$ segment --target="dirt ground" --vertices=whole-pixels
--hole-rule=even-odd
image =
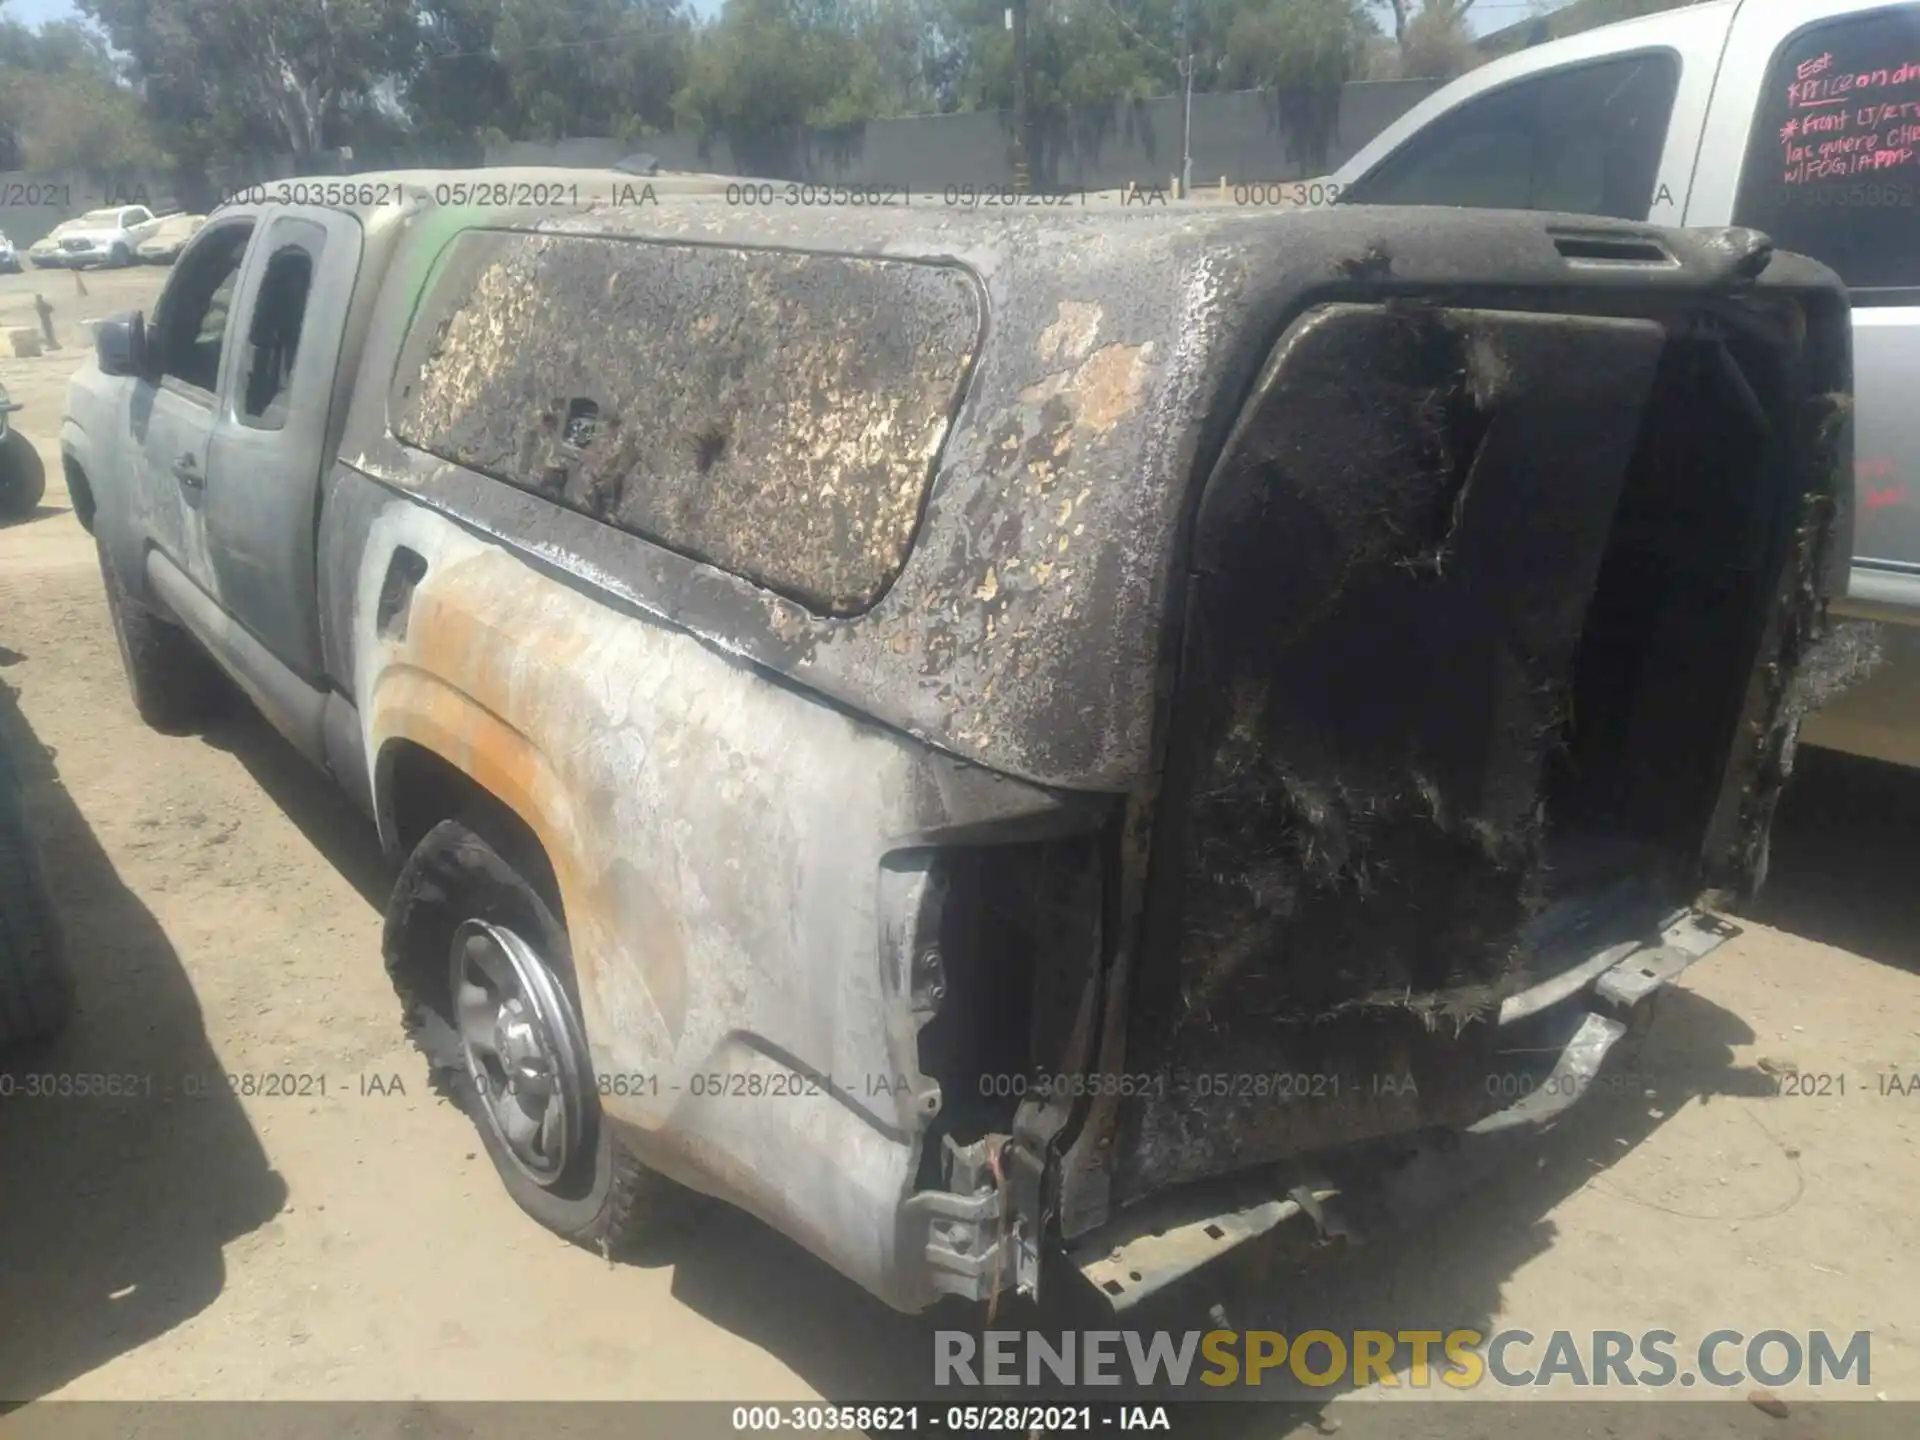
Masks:
[[[260,720],[239,714],[198,738],[162,738],[142,728],[129,706],[92,552],[58,480],[57,426],[84,319],[147,303],[166,272],[88,275],[86,298],[60,273],[0,278],[0,324],[27,315],[36,286],[56,305],[66,351],[0,365],[53,482],[39,514],[0,530],[0,683],[18,692],[17,712],[4,702],[80,975],[81,1012],[36,1069],[155,1077],[167,1097],[0,1102],[0,1399],[857,1399],[930,1375],[932,1321],[898,1318],[785,1240],[733,1212],[716,1212],[644,1263],[613,1265],[552,1238],[513,1208],[463,1117],[429,1093],[378,958],[386,877],[369,827]],[[1189,1286],[1149,1323],[1201,1328],[1215,1299],[1239,1326],[1674,1330],[1685,1345],[1716,1329],[1873,1332],[1871,1392],[1920,1401],[1920,1095],[1881,1094],[1881,1075],[1920,1076],[1920,777],[1807,751],[1785,807],[1768,900],[1744,934],[1694,969],[1662,1009],[1629,1096],[1596,1099],[1482,1189],[1406,1235],[1297,1271],[1273,1252],[1256,1252]],[[1659,1434],[1851,1435],[1840,1406],[1785,1387],[1795,1420],[1717,1410],[1711,1430],[1663,1420]],[[231,1096],[221,1073],[325,1076],[325,1098]],[[1780,1097],[1760,1060],[1844,1078],[1844,1094]],[[1396,1434],[1477,1435],[1460,1405],[1432,1405],[1395,1423]],[[1352,1436],[1370,1426],[1358,1395],[1330,1405]],[[1245,1434],[1289,1434],[1294,1420],[1247,1415]]]

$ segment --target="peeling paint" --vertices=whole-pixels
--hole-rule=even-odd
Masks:
[[[1143,394],[1147,363],[1152,348],[1150,344],[1136,346],[1110,345],[1090,356],[1076,373],[1068,388],[1074,399],[1077,424],[1098,435],[1109,431],[1137,407]]]
[[[1084,359],[1088,354],[1097,335],[1102,317],[1101,306],[1063,299],[1057,307],[1057,319],[1043,331],[1039,339],[1038,351],[1042,359],[1047,361]]]

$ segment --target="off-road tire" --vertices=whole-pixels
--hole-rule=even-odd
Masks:
[[[0,1047],[46,1038],[63,1028],[72,1008],[74,989],[65,954],[63,931],[47,886],[35,840],[27,824],[24,802],[4,741],[0,739]]]
[[[0,519],[16,519],[30,515],[39,504],[45,493],[46,485],[45,467],[36,447],[19,431],[10,428],[4,439],[0,439]]]
[[[214,662],[184,630],[144,609],[126,593],[103,546],[96,545],[110,614],[136,710],[144,722],[159,733],[176,735],[192,733],[218,712],[228,692]]]
[[[586,1135],[559,1180],[545,1188],[521,1172],[485,1115],[484,1102],[462,1058],[453,1015],[449,965],[455,933],[464,921],[481,920],[510,930],[529,943],[559,981],[576,1027],[580,1025],[579,999],[568,938],[555,901],[542,893],[538,866],[483,816],[438,823],[417,845],[401,870],[387,913],[383,946],[388,972],[408,1012],[408,1025],[434,1071],[436,1087],[468,1114],[509,1194],[531,1217],[565,1238],[606,1255],[623,1252],[653,1233],[667,1215],[678,1211],[684,1191],[635,1159],[601,1113],[592,1074],[585,1075],[590,1120]]]

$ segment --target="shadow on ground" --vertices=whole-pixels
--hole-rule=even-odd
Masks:
[[[0,683],[0,740],[15,757],[62,919],[79,998],[66,1033],[41,1045],[0,1055],[0,1410],[47,1393],[198,1314],[220,1294],[226,1278],[221,1247],[277,1214],[287,1193],[238,1103],[223,1087],[189,1098],[187,1078],[219,1074],[191,984],[158,922],[119,877],[4,683]],[[118,1077],[119,1097],[74,1093],[104,1087],[88,1077]]]
[[[1794,774],[1780,802],[1766,887],[1750,912],[1751,918],[1778,929],[1912,971],[1920,971],[1920,811],[1920,771],[1807,746],[1797,753]]]
[[[40,503],[31,511],[25,514],[8,516],[0,514],[0,529],[22,526],[41,520],[68,513],[68,507]]]
[[[1488,1334],[1507,1279],[1556,1240],[1552,1209],[1633,1151],[1687,1100],[1772,1093],[1768,1077],[1733,1064],[1733,1049],[1754,1039],[1745,1022],[1689,991],[1663,995],[1628,1079],[1591,1097],[1551,1131],[1455,1156],[1440,1170],[1382,1195],[1373,1219],[1381,1226],[1363,1246],[1315,1245],[1311,1231],[1282,1231],[1249,1245],[1119,1319],[1065,1268],[1047,1277],[1053,1291],[1046,1306],[1004,1305],[991,1328],[1041,1330],[1054,1342],[1065,1328],[1192,1331],[1268,1329],[1285,1333],[1477,1329]],[[1045,1398],[1061,1404],[1120,1399],[1130,1391],[935,1390],[935,1331],[962,1330],[978,1339],[987,1326],[980,1310],[953,1301],[920,1318],[897,1316],[786,1240],[736,1213],[716,1210],[644,1263],[672,1264],[676,1299],[775,1354],[829,1399],[844,1403],[889,1399],[979,1404]],[[1348,1385],[1278,1404],[1272,1389],[1216,1388],[1198,1382],[1208,1363],[1197,1358],[1187,1384],[1140,1399],[1217,1402],[1180,1416],[1179,1434],[1237,1440],[1312,1433],[1328,1420],[1324,1406]],[[1689,1437],[1759,1435],[1770,1421],[1750,1407],[1693,1404],[1678,1416],[1670,1406],[1638,1406],[1608,1434]],[[1399,1408],[1376,1429],[1339,1422],[1351,1434],[1457,1436],[1539,1432],[1540,1410],[1519,1431],[1504,1428],[1484,1405]]]
[[[346,880],[376,913],[386,911],[396,872],[384,857],[374,824],[353,805],[344,792],[288,743],[236,692],[201,737],[207,744],[233,755],[272,801],[298,827],[323,858]]]

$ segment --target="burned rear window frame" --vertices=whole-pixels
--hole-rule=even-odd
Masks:
[[[492,225],[461,227],[434,252],[386,386],[387,429],[396,442],[671,553],[734,576],[825,618],[848,619],[870,612],[894,586],[914,552],[942,461],[972,387],[991,321],[985,287],[969,265],[946,256],[904,256]],[[620,274],[618,260],[594,261],[592,247],[624,247],[653,261],[632,267],[637,288],[671,279],[677,266],[705,267],[723,285],[732,260],[740,283],[759,277],[786,310],[820,320],[823,347],[860,321],[852,312],[825,309],[818,296],[869,291],[890,316],[914,282],[948,287],[918,296],[911,341],[873,362],[863,385],[829,398],[812,376],[831,376],[830,367],[782,368],[777,353],[745,341],[776,338],[783,327],[776,313],[735,339],[732,379],[751,407],[755,361],[774,382],[758,415],[732,406],[746,440],[744,463],[733,463],[735,434],[725,432],[716,456],[690,442],[691,469],[672,460],[673,446],[696,437],[667,402],[620,435],[620,426],[646,399],[639,384],[626,391],[627,407],[580,405],[585,396],[532,397],[512,424],[521,437],[512,463],[501,463],[500,446],[475,454],[474,438],[500,439],[498,420],[484,437],[486,393],[509,395],[534,367],[509,340],[459,409],[423,424],[424,389],[450,327],[481,312],[475,300],[482,278],[518,265],[549,265],[558,246],[577,246],[593,276]],[[868,401],[866,431],[840,440],[848,472],[832,475],[816,449],[798,477],[753,461],[805,438],[780,419],[774,397],[793,403],[812,395],[815,415],[843,415],[850,397]],[[902,409],[918,405],[912,429],[868,460],[876,430],[884,438]],[[579,458],[607,435],[619,462],[591,468]],[[528,304],[564,315],[568,300],[545,285]],[[829,508],[796,504],[795,492],[823,479],[811,495],[836,497]],[[577,359],[591,351],[563,337],[555,345]],[[683,302],[653,292],[655,313]],[[700,482],[724,485],[731,474],[732,488],[699,494]],[[876,285],[874,271],[906,278]],[[699,318],[687,308],[674,318],[686,325]],[[654,373],[677,377],[683,372],[667,364]],[[438,386],[443,402],[449,382],[443,369]],[[710,518],[725,503],[727,522]],[[767,523],[791,516],[791,528]]]

